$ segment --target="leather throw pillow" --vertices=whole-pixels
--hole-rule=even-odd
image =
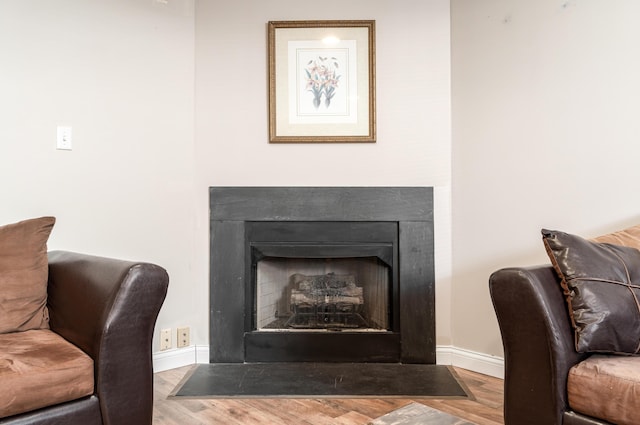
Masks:
[[[0,226],[0,333],[4,333],[49,328],[49,317],[47,307],[47,287],[48,271],[47,242],[55,221],[55,217],[43,217],[22,221],[17,223]]]
[[[578,236],[562,232],[543,229],[542,234],[545,247],[553,266],[561,280],[575,334],[575,344],[577,352],[601,352],[637,354],[640,350],[640,251],[635,248],[586,240]]]

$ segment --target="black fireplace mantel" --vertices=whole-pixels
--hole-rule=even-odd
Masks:
[[[252,222],[389,222],[397,224],[397,257],[399,321],[396,331],[387,335],[336,333],[305,342],[322,352],[325,338],[343,339],[357,346],[369,346],[374,354],[365,361],[372,361],[434,364],[435,360],[435,292],[433,222],[433,189],[429,187],[210,187],[210,363],[230,363],[265,360],[257,357],[255,347],[282,352],[286,358],[293,350],[288,346],[273,346],[272,341],[249,329],[247,307],[250,303],[247,286],[251,271],[246,235]],[[381,349],[377,337],[397,340],[397,350]],[[350,358],[339,358],[344,361]]]

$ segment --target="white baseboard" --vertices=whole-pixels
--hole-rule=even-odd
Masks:
[[[504,379],[504,359],[502,358],[472,351],[451,346],[436,346],[436,354],[437,364],[447,365],[451,365],[498,378]]]
[[[437,364],[456,366],[476,372],[504,379],[504,361],[502,358],[459,348],[452,346],[436,346],[436,353]],[[198,363],[209,363],[209,346],[191,346],[187,347],[153,353],[153,358],[154,372],[159,372],[171,369]]]
[[[184,366],[200,363],[209,363],[209,346],[192,346],[164,351],[155,352],[153,355],[153,362],[154,372],[160,372]]]

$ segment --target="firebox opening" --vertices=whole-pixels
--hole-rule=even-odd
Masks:
[[[255,330],[262,331],[294,332],[299,331],[355,331],[364,332],[381,331],[385,332],[391,330],[391,268],[377,256],[362,257],[330,258],[305,258],[265,257],[256,262],[255,277],[256,286],[255,295]]]

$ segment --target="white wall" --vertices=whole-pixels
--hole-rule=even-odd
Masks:
[[[487,288],[489,274],[498,268],[516,265],[530,265],[547,262],[539,231],[543,227],[592,236],[640,223],[640,199],[637,195],[640,179],[640,121],[637,117],[640,106],[640,56],[638,52],[640,3],[633,0],[543,0],[539,1],[481,0],[452,0],[453,206],[453,274],[452,333],[455,346],[493,355],[502,355],[502,346]]]
[[[149,0],[56,0],[1,0],[0,10],[0,220],[2,224],[40,215],[54,215],[58,219],[48,247],[159,263],[168,269],[171,279],[169,294],[159,318],[159,328],[195,324],[204,313],[194,310],[197,282],[206,278],[194,272],[195,194],[193,109],[194,61],[193,43],[194,21],[192,0],[172,0],[166,4]],[[59,123],[73,127],[73,151],[56,151],[56,128]],[[206,337],[206,329],[197,329],[198,337]]]
[[[331,0],[320,9],[300,0],[249,0],[230,2],[183,0],[84,0],[3,0],[0,11],[0,224],[50,213],[58,218],[49,247],[156,262],[166,267],[171,275],[170,293],[159,317],[158,328],[192,326],[192,343],[208,345],[208,187],[212,185],[366,185],[434,186],[436,190],[437,343],[497,356],[503,353],[487,288],[488,275],[499,267],[546,262],[539,235],[540,227],[558,228],[590,236],[638,223],[640,200],[635,194],[640,175],[639,154],[640,58],[637,53],[639,4],[633,0],[598,1],[416,0]],[[267,141],[266,21],[296,19],[375,19],[377,24],[378,143],[363,145],[271,145]],[[69,152],[55,150],[55,130],[59,123],[74,126],[74,150]]]
[[[448,0],[355,0],[349,1],[327,0],[318,8],[316,3],[296,0],[249,0],[230,2],[202,1],[196,6],[196,152],[198,223],[204,228],[207,224],[208,186],[394,186],[435,186],[437,291],[437,344],[450,345],[450,184],[450,28]],[[376,19],[377,130],[378,139],[376,144],[268,144],[267,61],[267,22],[271,20],[301,20],[306,19]],[[199,269],[207,267],[208,234],[204,231],[198,234]]]
[[[289,0],[247,0],[232,2],[181,0],[84,0],[2,0],[0,10],[0,224],[49,213],[59,217],[49,247],[156,262],[165,266],[171,275],[170,292],[159,318],[158,328],[191,325],[194,344],[208,345],[208,187],[212,185],[368,185],[436,186],[437,342],[500,357],[502,348],[487,289],[488,275],[499,267],[547,262],[538,236],[541,227],[552,227],[591,236],[640,222],[640,199],[636,195],[640,175],[639,158],[640,60],[638,51],[640,4],[634,0],[543,0],[539,1],[475,0],[361,0],[324,2],[321,9],[308,2]],[[376,19],[377,26],[378,143],[363,145],[271,145],[267,143],[266,21],[296,19]],[[55,150],[55,129],[59,123],[74,126],[74,150],[69,152]]]
[[[0,148],[0,220],[2,224],[46,214],[59,218],[48,247],[155,262],[167,268],[171,278],[169,293],[158,320],[157,329],[190,326],[193,345],[208,345],[208,187],[214,185],[435,186],[438,344],[450,344],[451,245],[450,241],[451,157],[449,4],[448,0],[381,0],[329,1],[322,4],[290,0],[248,0],[229,2],[201,0],[56,0],[3,0],[0,4]],[[296,19],[375,19],[377,24],[377,82],[378,142],[374,144],[270,145],[267,140],[267,83],[266,22]],[[55,150],[56,125],[73,126],[73,151]]]

